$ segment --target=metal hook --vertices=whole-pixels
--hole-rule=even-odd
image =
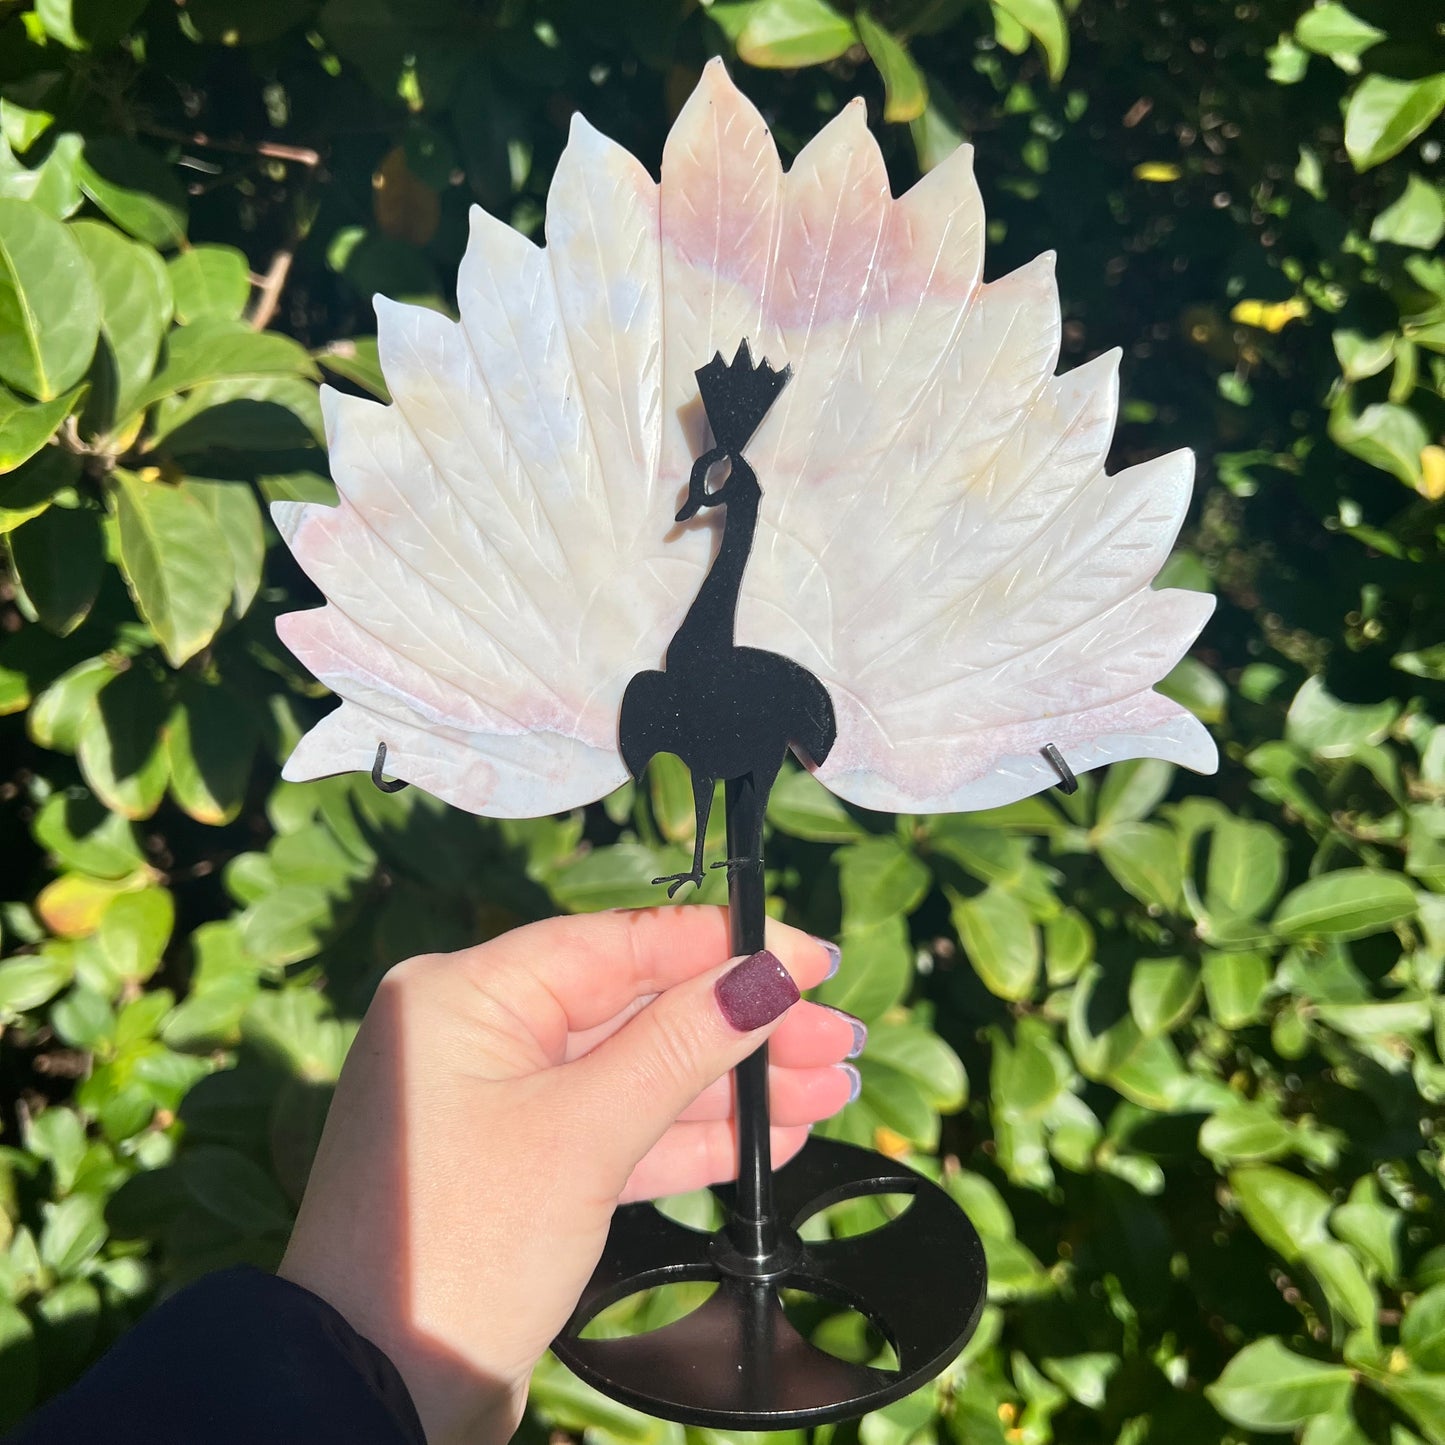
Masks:
[[[1078,781],[1072,770],[1056,746],[1051,743],[1042,747],[1042,753],[1059,774],[1060,780],[1058,786],[1061,792],[1067,795],[1075,793],[1078,788]]]
[[[387,780],[382,776],[387,754],[387,744],[379,741],[374,762],[371,771],[371,780],[378,790],[388,794],[399,792],[410,785],[402,779]]]

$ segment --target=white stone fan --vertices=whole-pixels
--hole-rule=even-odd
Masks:
[[[765,122],[713,61],[667,138],[660,187],[631,155],[576,118],[549,194],[544,249],[477,209],[458,282],[460,320],[378,298],[379,343],[390,407],[322,389],[338,505],[277,503],[276,523],[329,605],[280,619],[281,638],[343,702],[303,738],[284,769],[291,780],[369,768],[384,741],[389,772],[476,814],[534,817],[591,802],[627,779],[617,739],[620,698],[637,671],[658,667],[708,565],[716,532],[704,522],[673,525],[693,458],[708,446],[694,370],[742,342],[794,376],[746,450],[764,495],[738,612],[736,642],[789,656],[825,683],[837,715],[837,742],[815,776],[839,796],[868,808],[927,813],[999,806],[1059,781],[1041,748],[1052,742],[1076,772],[1126,758],[1159,757],[1211,772],[1216,748],[1193,715],[1152,690],[1196,636],[1214,605],[1206,594],[1151,588],[1191,497],[1192,455],[1182,450],[1108,477],[1102,469],[1117,410],[1117,352],[1055,377],[1061,319],[1050,255],[982,285],[983,212],[964,146],[896,201],[856,100],[783,171]]]

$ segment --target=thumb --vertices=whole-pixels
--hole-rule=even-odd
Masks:
[[[593,1127],[591,1136],[619,1171],[619,1186],[697,1095],[765,1042],[785,1013],[800,998],[799,988],[776,955],[766,949],[665,990],[629,1023],[587,1055],[569,1065],[581,1111]]]

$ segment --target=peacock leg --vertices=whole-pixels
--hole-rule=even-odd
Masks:
[[[746,823],[742,839],[747,855],[726,858],[711,865],[713,869],[726,868],[730,882],[739,870],[752,866],[761,866],[763,851],[763,825],[767,799],[781,766],[781,757],[776,765],[754,770],[745,781],[751,788],[751,796],[757,804],[748,809]]]
[[[705,836],[713,800],[715,779],[698,777],[695,773],[692,777],[695,808],[695,841],[692,871],[678,874],[661,876],[652,880],[655,885],[669,883],[668,898],[674,897],[680,888],[690,882],[697,886],[702,884],[704,876],[703,856],[705,847]]]

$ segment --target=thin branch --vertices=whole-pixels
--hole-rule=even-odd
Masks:
[[[281,295],[294,259],[294,245],[289,245],[277,251],[268,270],[261,281],[257,300],[249,321],[251,328],[257,331],[263,331],[273,318],[280,302]]]
[[[202,148],[255,156],[295,163],[313,169],[321,163],[321,154],[313,148],[268,141],[230,141],[218,139],[201,132],[186,132],[160,126],[143,125],[139,129],[156,137]]]

